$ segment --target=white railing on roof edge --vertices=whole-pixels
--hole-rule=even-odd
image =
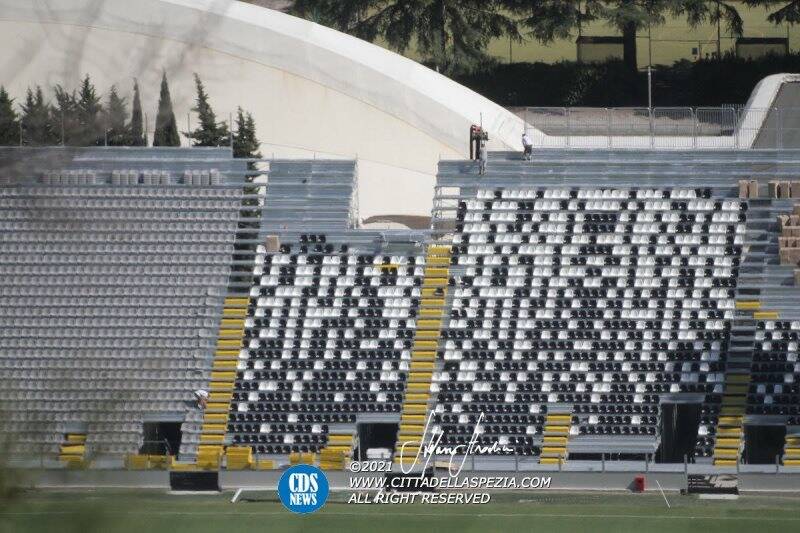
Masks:
[[[535,148],[618,149],[747,149],[756,147],[769,148],[800,148],[800,108],[759,108],[709,107],[597,108],[559,107],[526,107],[515,111],[524,121]]]

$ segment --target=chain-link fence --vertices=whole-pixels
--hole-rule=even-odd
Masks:
[[[613,149],[738,149],[761,148],[800,148],[800,108],[769,108],[747,109],[727,106],[715,108],[710,107],[598,108],[536,107],[523,108],[515,111],[525,122],[529,134],[537,130],[545,135],[530,135],[537,148]]]

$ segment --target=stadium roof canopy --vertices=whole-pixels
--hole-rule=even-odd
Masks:
[[[0,43],[5,53],[0,78],[19,102],[30,85],[75,87],[85,74],[90,74],[102,92],[115,83],[123,94],[129,94],[132,78],[138,78],[152,131],[162,69],[168,74],[180,130],[187,130],[194,93],[192,73],[199,73],[221,118],[226,118],[240,105],[254,114],[265,157],[359,157],[361,217],[380,215],[429,215],[437,162],[442,158],[463,157],[468,152],[468,126],[482,122],[491,133],[493,149],[517,149],[523,126],[522,120],[489,100],[414,61],[346,34],[273,10],[230,0],[11,0],[0,0]]]

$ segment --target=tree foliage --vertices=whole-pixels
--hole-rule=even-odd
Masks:
[[[147,141],[146,134],[144,128],[144,120],[141,102],[140,92],[138,84],[138,81],[134,80],[132,110],[130,124],[128,130],[129,138],[126,144],[129,146],[147,146]]]
[[[7,146],[18,145],[20,133],[18,116],[13,107],[13,100],[3,86],[0,86],[0,145]]]
[[[112,86],[109,93],[105,122],[106,126],[106,135],[108,146],[127,146],[131,139],[130,128],[126,123],[127,113],[125,98],[120,97],[115,86]]]
[[[175,147],[180,146],[180,139],[171,99],[166,73],[165,71],[162,76],[156,122],[154,134],[153,146],[162,146]]]
[[[90,76],[86,75],[81,84],[76,100],[78,122],[77,141],[79,146],[89,146],[94,145],[99,146],[105,144],[105,129],[103,108],[95,87],[91,81]]]
[[[230,134],[228,126],[226,122],[218,122],[215,113],[210,105],[208,95],[198,74],[195,73],[194,76],[197,94],[196,99],[196,104],[191,110],[198,114],[199,123],[196,129],[185,134],[193,141],[193,146],[200,147],[213,147],[227,145],[230,141]]]
[[[255,122],[251,113],[245,113],[240,106],[237,110],[236,120],[236,131],[233,136],[233,153],[235,158],[260,158],[261,155],[259,151],[260,143],[257,138]]]
[[[50,106],[45,101],[41,87],[37,86],[35,90],[28,88],[25,101],[22,105],[21,127],[22,133],[22,144],[29,145],[53,145],[59,143],[60,137],[55,129]]]
[[[68,146],[79,146],[81,145],[78,139],[80,127],[78,112],[77,96],[75,92],[70,92],[60,85],[56,85],[54,91],[56,104],[52,113],[55,124],[56,133],[61,143]]]
[[[744,0],[745,4],[751,7],[763,7],[771,11],[767,19],[774,24],[780,24],[787,23],[791,25],[797,24],[800,20],[800,0],[792,0],[788,1],[782,0]]]
[[[485,51],[490,39],[506,36],[515,39],[521,38],[516,20],[504,8],[504,2],[499,0],[298,0],[292,8],[293,13],[333,27],[369,41],[384,40],[391,48],[403,54],[413,43],[424,59],[433,62],[439,70],[447,71],[459,67],[477,64],[486,57]]]
[[[54,92],[56,104],[51,111],[53,129],[58,141],[68,146],[82,146],[103,145],[105,141],[105,119],[104,112],[95,88],[88,74],[83,80],[79,91],[69,91],[61,85],[55,85]]]

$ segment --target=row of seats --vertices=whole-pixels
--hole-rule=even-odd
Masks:
[[[219,329],[219,310],[229,279],[243,190],[205,186],[155,185],[163,173],[113,171],[110,185],[103,179],[90,188],[71,184],[74,174],[67,174],[67,187],[61,177],[45,186],[21,186],[0,189],[0,248],[0,313],[5,327],[0,328],[0,396],[11,424],[36,422],[34,429],[16,432],[31,454],[41,444],[56,454],[65,434],[76,424],[87,424],[86,456],[138,453],[143,437],[142,424],[145,417],[174,416],[194,410],[193,390],[209,387],[209,358]],[[199,436],[187,430],[182,451],[189,452]],[[129,187],[132,174],[140,185]],[[189,416],[185,429],[195,424]]]
[[[444,360],[443,371],[434,373],[438,423],[471,412],[547,415],[551,405],[570,406],[573,414],[570,432],[576,435],[657,437],[660,420],[660,395],[679,393],[719,395],[723,392],[725,363],[747,212],[744,202],[719,197],[708,188],[551,188],[531,186],[524,188],[481,188],[458,205],[452,251],[451,285],[452,305],[449,320],[444,321],[439,354]],[[502,434],[542,435],[543,421],[532,424],[519,420],[484,438],[498,441]],[[475,429],[475,422],[441,426],[446,433],[442,444],[456,444],[460,436]]]
[[[354,423],[360,413],[400,413],[416,324],[414,319],[425,265],[424,256],[402,255],[375,256],[351,252],[347,246],[335,246],[322,234],[308,234],[299,236],[298,242],[282,244],[279,253],[266,253],[262,246],[258,251],[254,272],[256,285],[250,303],[228,427],[234,443],[251,445],[256,453],[287,453],[291,451],[318,451],[327,444],[328,423]],[[276,421],[272,413],[280,413],[280,419],[298,421],[302,426],[282,424],[249,424],[245,421]],[[320,246],[322,251],[309,252],[309,247]]]
[[[152,204],[160,208],[177,206],[174,202],[178,199],[193,199],[198,200],[207,198],[230,199],[238,199],[243,192],[235,187],[127,187],[123,184],[113,184],[116,186],[94,187],[65,186],[63,184],[57,188],[25,185],[0,188],[0,198],[14,198],[43,197],[61,201],[76,197],[83,197],[89,201],[106,198],[128,197],[131,201],[121,207],[142,207],[137,201],[155,198],[163,198],[162,202]],[[7,205],[13,207],[13,203],[4,204],[0,203],[0,206]],[[201,203],[191,206],[204,205]]]
[[[800,363],[798,357],[800,350],[800,321],[776,320],[759,320],[756,324],[756,328],[750,384],[747,399],[747,414],[796,416],[800,415]]]

